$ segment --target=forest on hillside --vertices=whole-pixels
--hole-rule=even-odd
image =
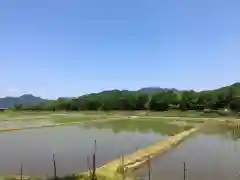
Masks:
[[[53,111],[62,110],[72,111],[89,110],[144,110],[163,111],[171,109],[188,110],[196,110],[213,109],[211,110],[226,109],[224,108],[230,109],[235,112],[240,112],[240,83],[236,83],[232,85],[224,87],[218,89],[198,92],[192,90],[184,91],[178,91],[174,89],[167,89],[156,91],[139,91],[115,90],[105,91],[98,93],[94,93],[82,96],[75,98],[60,98],[54,101],[49,101],[43,102],[39,104],[30,106],[24,106],[20,104],[14,106],[14,110],[49,110]]]

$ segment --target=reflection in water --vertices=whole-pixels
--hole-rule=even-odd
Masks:
[[[166,121],[162,120],[161,121],[141,120],[133,120],[127,119],[129,120],[114,121],[102,123],[92,122],[94,123],[88,123],[83,126],[86,128],[88,128],[95,127],[99,129],[112,129],[115,133],[124,132],[139,132],[144,133],[151,132],[158,133],[164,135],[173,135],[175,134],[191,128],[193,127],[192,125],[184,124],[183,125],[171,124]]]

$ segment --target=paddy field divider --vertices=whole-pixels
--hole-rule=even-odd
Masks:
[[[133,170],[138,168],[142,165],[148,162],[149,158],[153,158],[158,155],[160,155],[166,152],[171,149],[176,145],[177,145],[185,139],[200,129],[200,127],[196,127],[186,131],[184,131],[168,138],[165,140],[159,142],[148,147],[140,149],[135,152],[131,154],[127,155],[124,156],[124,162],[122,158],[120,158],[116,159],[108,163],[101,167],[96,169],[97,174],[106,176],[107,177],[116,177],[118,173],[119,172],[123,170],[119,170],[122,169],[125,171]]]
[[[53,123],[55,122],[47,124],[37,125],[18,127],[12,127],[4,128],[0,128],[0,133],[3,132],[17,131],[22,130],[31,129],[35,129],[51,127],[62,126],[69,126],[77,124],[89,123],[94,122],[103,122],[115,120],[121,120],[129,118],[130,117],[113,117],[111,118],[97,119],[82,121],[71,122],[57,123]]]

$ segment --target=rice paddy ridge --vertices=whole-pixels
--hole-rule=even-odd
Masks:
[[[197,127],[186,131],[184,131],[176,135],[172,136],[165,140],[159,142],[153,145],[146,148],[140,149],[133,153],[129,155],[124,156],[124,160],[121,158],[116,159],[108,163],[101,167],[96,170],[97,174],[106,175],[104,176],[112,177],[116,176],[116,174],[119,170],[119,168],[123,167],[125,172],[125,170],[129,170],[137,168],[141,165],[147,162],[148,158],[153,158],[157,155],[163,154],[164,153],[169,150],[176,145],[200,129],[201,128]]]

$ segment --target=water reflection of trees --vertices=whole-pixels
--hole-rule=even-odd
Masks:
[[[151,132],[158,133],[164,135],[173,135],[180,132],[184,130],[190,129],[193,126],[189,125],[183,125],[171,124],[167,122],[163,121],[155,121],[147,120],[149,121],[139,120],[125,120],[121,121],[115,121],[103,123],[92,123],[86,124],[85,123],[84,128],[91,128],[106,129],[110,129],[114,132],[116,133],[123,132],[137,132],[146,133]]]

